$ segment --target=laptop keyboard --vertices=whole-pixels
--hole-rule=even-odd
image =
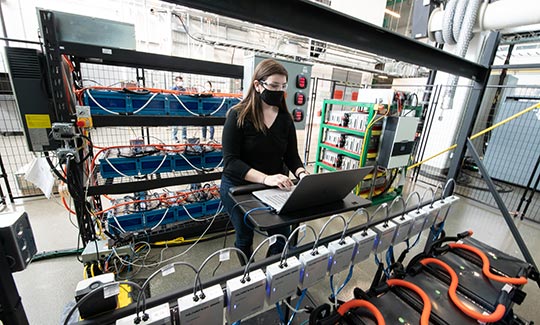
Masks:
[[[271,195],[269,195],[265,198],[274,206],[280,206],[284,205],[289,196],[290,196],[291,192],[282,192],[284,193],[279,193]]]

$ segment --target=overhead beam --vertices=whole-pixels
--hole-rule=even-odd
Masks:
[[[189,73],[238,79],[243,79],[243,66],[223,63],[206,61],[180,57],[156,54],[144,52],[91,45],[79,43],[61,42],[59,46],[61,54],[67,54],[76,56],[82,62],[150,69],[174,71],[184,73]]]
[[[489,72],[488,68],[425,44],[331,9],[316,3],[304,0],[281,0],[265,1],[243,0],[164,0],[164,1],[229,17],[274,28],[324,41],[330,42],[421,66],[475,80],[485,80]]]

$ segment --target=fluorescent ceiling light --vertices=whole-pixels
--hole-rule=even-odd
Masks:
[[[379,77],[377,78],[384,79],[388,79],[388,76],[382,75],[380,75],[376,77]]]
[[[398,13],[393,11],[386,8],[385,8],[384,12],[387,14],[392,16],[396,18],[400,18],[401,17],[399,13],[398,15]]]

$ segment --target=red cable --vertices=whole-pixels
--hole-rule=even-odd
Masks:
[[[378,325],[385,325],[385,321],[383,316],[376,306],[365,300],[355,299],[348,301],[340,306],[337,311],[343,317],[350,309],[355,308],[364,308],[370,311],[375,317],[377,321]]]
[[[425,292],[421,288],[414,284],[407,281],[402,280],[398,279],[391,279],[386,281],[389,286],[397,286],[404,287],[413,291],[420,296],[422,300],[424,305],[423,310],[421,316],[420,325],[428,325],[432,308],[431,301]]]
[[[483,263],[482,271],[485,276],[490,279],[499,282],[512,284],[517,285],[523,285],[528,282],[527,278],[523,277],[515,278],[501,276],[491,273],[489,260],[485,253],[475,247],[469,245],[457,243],[450,243],[449,246],[453,249],[461,249],[469,251],[475,254],[480,257]]]
[[[483,314],[470,309],[462,303],[458,296],[456,292],[458,285],[458,277],[454,270],[447,264],[437,259],[433,258],[426,258],[419,262],[424,266],[428,264],[435,264],[441,267],[449,274],[451,278],[451,282],[448,290],[448,294],[455,306],[468,316],[481,322],[489,323],[493,323],[499,321],[504,316],[506,309],[504,305],[498,304],[494,312],[488,315]]]

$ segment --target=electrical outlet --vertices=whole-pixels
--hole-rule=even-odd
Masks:
[[[352,260],[353,255],[355,246],[355,241],[350,237],[348,236],[343,239],[343,242],[339,239],[328,244],[328,249],[330,253],[328,263],[328,269],[329,275],[333,275],[338,273],[348,268]]]
[[[427,213],[426,220],[425,228],[429,228],[434,224],[437,219],[438,214],[440,210],[440,208],[434,205],[430,204],[421,208],[421,210],[425,211]]]
[[[427,214],[426,212],[420,209],[418,210],[414,210],[406,214],[412,219],[412,225],[411,225],[408,237],[411,238],[414,236],[418,235],[424,228],[425,223]]]
[[[438,207],[440,210],[437,217],[436,222],[437,223],[443,222],[445,219],[450,210],[451,206],[452,205],[459,200],[459,196],[452,195],[442,199],[434,202],[434,206]]]
[[[232,323],[242,319],[263,309],[265,300],[265,288],[266,276],[262,270],[258,269],[250,272],[249,282],[247,278],[242,284],[243,275],[237,277],[227,281],[226,284],[227,301],[226,314],[226,318],[229,323]]]
[[[66,123],[56,122],[58,123],[53,123],[51,129],[52,138],[55,140],[70,140],[76,137],[76,131],[73,123]]]
[[[296,292],[296,289],[299,283],[299,277],[301,265],[298,259],[293,256],[284,261],[283,266],[280,266],[280,262],[275,263],[267,266],[266,271],[266,301],[269,306],[285,298],[293,296]]]
[[[299,255],[299,260],[301,264],[300,279],[300,286],[302,289],[307,288],[322,280],[326,277],[328,267],[329,251],[325,246],[321,246],[317,248],[317,252],[312,254],[311,250],[304,252]]]
[[[377,234],[376,240],[374,246],[374,252],[379,253],[389,248],[392,243],[397,226],[391,221],[386,222],[388,223],[383,223],[376,225],[373,229]]]
[[[352,235],[352,239],[356,242],[355,243],[354,255],[351,263],[356,264],[365,260],[368,258],[374,246],[377,234],[371,229],[369,228],[364,231],[359,232]]]
[[[194,297],[192,293],[178,299],[178,310],[181,324],[186,325],[195,325],[199,324],[212,325],[212,324],[219,325],[223,325],[223,317],[224,297],[223,290],[219,284],[203,290],[204,294],[204,298],[200,297],[197,301],[194,301]]]
[[[141,321],[137,324],[142,325],[167,325],[172,324],[171,317],[170,308],[168,303],[164,303],[155,307],[147,309],[146,314],[148,315],[148,319],[146,321],[142,319],[142,313],[139,314]],[[137,317],[134,314],[117,320],[115,324],[118,325],[135,325],[134,319]]]
[[[397,226],[394,237],[391,245],[395,245],[405,241],[408,237],[412,223],[412,219],[406,214],[402,215],[391,220],[397,225],[395,226]]]
[[[66,148],[59,148],[61,149],[57,149],[56,152],[59,162],[63,164],[64,163],[71,157],[75,159],[76,162],[78,162],[78,156],[75,150],[76,149]]]

